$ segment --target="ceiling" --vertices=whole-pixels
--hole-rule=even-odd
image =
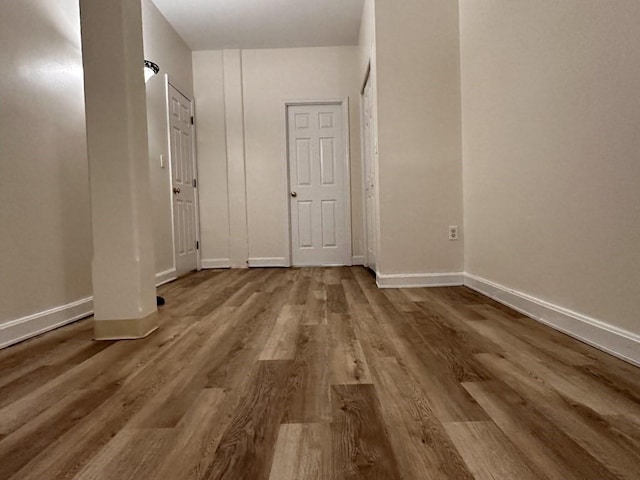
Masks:
[[[153,0],[158,8],[192,50],[212,50],[230,48],[252,49],[257,48],[281,48],[354,45],[358,43],[359,30],[364,0]]]

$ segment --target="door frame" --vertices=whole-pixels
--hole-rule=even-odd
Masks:
[[[286,205],[285,213],[286,213],[285,225],[286,253],[287,254],[286,263],[287,267],[292,267],[292,232],[291,219],[290,182],[290,168],[289,129],[288,113],[290,107],[299,106],[336,105],[341,106],[343,121],[344,143],[344,172],[345,223],[348,246],[347,258],[344,265],[349,266],[353,265],[352,226],[351,201],[351,176],[350,143],[349,102],[349,96],[341,99],[307,100],[293,100],[284,102],[285,158],[284,192]],[[328,266],[338,266],[336,265],[325,265]]]
[[[170,198],[172,233],[173,270],[178,274],[177,269],[175,232],[175,218],[172,189],[174,172],[173,171],[172,151],[171,146],[170,87],[172,87],[187,99],[190,103],[190,115],[194,118],[194,122],[191,126],[192,154],[193,167],[194,177],[196,181],[196,186],[194,190],[196,239],[200,247],[201,247],[199,200],[199,192],[200,184],[198,172],[198,167],[196,146],[197,146],[195,134],[195,101],[181,89],[171,82],[168,74],[165,74],[165,99],[166,115],[168,163],[169,171],[169,185],[168,194]],[[201,248],[197,248],[196,251],[196,267],[197,271],[201,271]]]

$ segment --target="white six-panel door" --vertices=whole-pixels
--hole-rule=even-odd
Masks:
[[[193,149],[192,126],[191,120],[192,114],[191,101],[184,96],[170,84],[169,87],[169,112],[173,206],[174,243],[177,275],[181,275],[197,269],[197,237],[195,180],[196,176]]]
[[[345,149],[346,137],[342,106],[338,104],[288,105],[288,118],[290,201],[292,260],[293,266],[313,266],[346,265],[351,263],[350,228],[348,175]]]

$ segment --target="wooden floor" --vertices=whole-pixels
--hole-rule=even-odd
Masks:
[[[563,479],[640,479],[640,370],[526,318],[466,288],[378,290],[371,275],[362,268],[277,269],[200,272],[161,288],[168,304],[161,309],[161,329],[143,341],[93,342],[91,321],[83,321],[0,352],[0,479],[168,479],[290,480],[317,479]]]

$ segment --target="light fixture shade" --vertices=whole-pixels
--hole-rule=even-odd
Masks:
[[[151,77],[152,77],[157,74],[158,74],[159,70],[160,70],[158,65],[148,60],[144,60],[144,69],[145,83],[147,83]]]

